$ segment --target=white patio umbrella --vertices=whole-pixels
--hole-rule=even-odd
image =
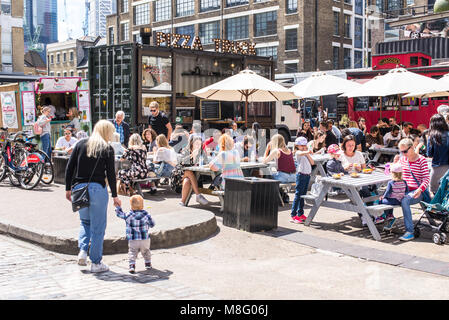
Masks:
[[[227,78],[192,93],[192,94],[201,98],[212,100],[231,101],[245,101],[245,123],[247,126],[247,116],[248,102],[261,102],[280,101],[296,99],[298,98],[286,88],[279,84],[257,74],[253,70],[246,69],[233,76]]]
[[[369,96],[376,97],[383,97],[393,95],[397,95],[399,96],[413,92],[430,91],[434,89],[440,90],[442,86],[437,80],[411,72],[403,68],[397,68],[390,70],[387,74],[376,76],[371,80],[363,84],[359,88],[345,93],[339,96],[351,98],[354,97],[365,97]],[[380,114],[382,111],[382,104],[380,107]],[[400,113],[402,122],[402,110]]]
[[[363,84],[357,89],[348,91],[341,95],[345,97],[364,97],[369,96],[382,97],[392,95],[400,95],[427,90],[432,91],[430,90],[442,88],[442,86],[437,80],[411,72],[403,68],[396,68],[391,70],[386,74],[377,76]]]
[[[405,98],[412,97],[423,98],[444,97],[449,96],[449,73],[437,80],[441,86],[442,87],[435,88],[431,90],[422,90],[415,92],[410,93],[404,96]]]
[[[324,72],[316,72],[306,79],[298,83],[289,89],[289,90],[302,99],[307,98],[321,96],[340,94],[346,92],[359,88],[361,84],[355,82],[331,75],[329,75]]]

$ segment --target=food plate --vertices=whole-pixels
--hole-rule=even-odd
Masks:
[[[335,179],[341,179],[341,175],[339,174],[334,174],[331,176]]]
[[[349,175],[353,178],[358,178],[359,176],[360,175],[356,173],[352,173]]]

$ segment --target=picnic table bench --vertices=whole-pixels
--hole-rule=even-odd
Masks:
[[[381,186],[386,184],[391,178],[380,171],[374,171],[370,174],[359,173],[359,177],[355,178],[345,175],[339,179],[335,179],[331,177],[326,177],[319,179],[323,185],[321,192],[317,195],[309,194],[302,196],[306,202],[311,203],[313,206],[305,222],[306,227],[310,225],[317,213],[320,207],[325,207],[359,213],[363,216],[372,235],[375,240],[381,240],[380,235],[370,215],[377,216],[381,215],[385,210],[394,208],[399,206],[394,206],[382,204],[367,206],[364,204],[378,199],[379,195],[362,198],[358,191],[363,187],[373,185]],[[334,187],[340,188],[348,198],[348,200],[340,202],[325,200],[328,191]]]
[[[394,155],[399,154],[399,149],[397,148],[390,148],[377,145],[374,145],[370,147],[369,150],[376,152],[376,153],[373,159],[374,162],[378,162],[379,159],[381,155],[385,154],[386,155]]]

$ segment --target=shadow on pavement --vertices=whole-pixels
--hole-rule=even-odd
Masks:
[[[146,270],[138,271],[134,274],[129,274],[126,270],[126,273],[119,273],[109,270],[108,272],[100,273],[93,273],[91,274],[100,280],[107,281],[135,282],[144,284],[164,280],[168,280],[170,276],[174,273],[169,270],[159,270],[154,268],[150,270]],[[87,270],[80,271],[85,274],[90,274],[91,272]]]

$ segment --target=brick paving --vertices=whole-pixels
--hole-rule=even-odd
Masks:
[[[4,235],[0,235],[0,300],[66,299],[75,300],[81,299],[98,300],[108,299],[139,300],[204,299],[213,300],[218,298],[194,288],[189,287],[170,279],[170,272],[155,269],[146,271],[138,269],[136,274],[132,275],[128,273],[126,266],[122,261],[109,264],[110,272],[95,274],[89,272],[89,267],[81,267],[76,264],[76,256],[59,255],[41,248]]]

